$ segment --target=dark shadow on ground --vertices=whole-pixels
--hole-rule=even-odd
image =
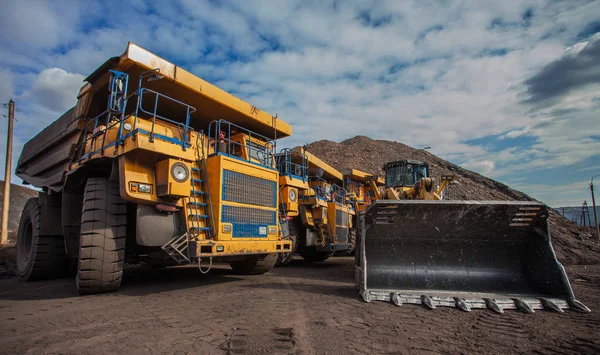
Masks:
[[[244,279],[233,276],[231,271],[224,267],[215,268],[207,274],[200,273],[197,266],[170,267],[162,269],[152,269],[134,266],[125,268],[121,287],[118,291],[99,295],[81,296],[77,293],[74,277],[43,281],[22,282],[16,277],[0,281],[0,300],[40,300],[59,299],[79,297],[95,297],[115,295],[141,296],[161,292],[193,288],[199,288],[222,283],[240,281]]]

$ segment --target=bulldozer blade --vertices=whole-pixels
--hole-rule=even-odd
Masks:
[[[406,201],[378,200],[359,215],[359,227],[355,264],[355,283],[363,299],[367,302],[374,300],[390,301],[399,306],[406,304],[419,304],[431,309],[442,306],[459,308],[464,311],[481,308],[501,313],[507,310],[519,310],[528,314],[540,308],[561,313],[566,308],[585,313],[591,311],[575,298],[563,266],[558,261],[551,244],[548,220],[548,206],[537,202],[505,201],[434,201],[412,200]]]

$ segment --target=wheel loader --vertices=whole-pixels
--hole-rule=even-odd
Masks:
[[[282,207],[282,216],[287,216],[284,228],[286,237],[293,242],[293,249],[291,253],[280,253],[278,265],[284,265],[290,262],[295,252],[307,261],[314,262],[326,261],[332,254],[353,250],[355,242],[355,226],[354,221],[356,213],[353,205],[348,203],[345,190],[341,185],[343,180],[340,172],[314,155],[300,147],[289,150],[283,151],[276,157],[280,174],[280,184]]]
[[[279,229],[279,175],[274,158],[276,139],[291,135],[291,125],[235,97],[192,74],[130,42],[124,53],[107,61],[86,78],[75,106],[24,145],[15,172],[25,182],[41,189],[39,197],[30,199],[25,205],[19,227],[17,245],[17,266],[19,277],[25,281],[63,276],[74,263],[77,287],[81,295],[118,290],[121,283],[124,263],[146,262],[151,265],[194,264],[204,273],[216,262],[228,262],[236,273],[262,274],[274,266],[279,252],[291,251],[292,243],[283,239]]]
[[[513,309],[528,313],[543,309],[561,312],[566,308],[585,313],[590,311],[585,305],[576,300],[564,269],[557,259],[551,244],[548,220],[548,207],[542,203],[530,201],[450,201],[441,199],[443,190],[455,177],[442,175],[438,185],[429,175],[429,166],[418,161],[404,160],[385,164],[385,187],[378,188],[371,179],[375,201],[360,214],[358,225],[358,237],[355,264],[355,283],[364,302],[375,300],[390,301],[399,306],[405,304],[421,304],[431,309],[442,306],[455,307],[467,312],[475,308],[487,308],[498,313]]]

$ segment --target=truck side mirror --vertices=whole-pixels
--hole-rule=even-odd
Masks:
[[[128,83],[128,74],[118,71],[114,70],[110,70],[111,74],[109,85],[109,93],[110,91],[108,106],[108,110],[112,113],[124,113],[126,104],[126,99]]]

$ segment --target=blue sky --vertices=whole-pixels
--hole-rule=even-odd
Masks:
[[[14,97],[18,108],[13,157],[17,159],[23,144],[74,103],[83,79],[106,59],[122,53],[129,40],[189,70],[294,125],[294,136],[283,140],[279,146],[291,146],[321,139],[339,141],[359,135],[402,142],[415,147],[431,146],[432,153],[506,183],[553,206],[576,205],[589,198],[589,177],[600,173],[600,1],[588,1],[222,1],[27,1],[3,1],[0,18],[0,104]],[[0,140],[5,141],[6,127],[1,125]]]

